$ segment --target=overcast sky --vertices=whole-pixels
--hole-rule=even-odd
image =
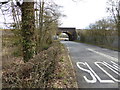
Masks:
[[[64,18],[61,18],[61,22],[64,23],[60,26],[67,27],[75,27],[79,29],[87,28],[88,27],[90,23],[94,23],[95,21],[100,19],[109,15],[110,14],[106,13],[106,2],[109,0],[81,0],[81,1],[79,0],[79,2],[74,2],[71,0],[55,0],[56,3],[64,7],[62,8],[61,9],[62,13],[68,16]]]
[[[60,18],[61,22],[62,23],[64,23],[60,26],[65,27],[76,27],[78,29],[83,29],[88,27],[90,23],[94,23],[97,20],[99,20],[109,15],[106,11],[106,2],[109,0],[75,0],[79,2],[74,2],[71,0],[53,0],[59,5],[64,7],[62,9],[61,7],[61,12],[67,16],[68,17]],[[4,27],[2,23],[4,20],[3,16],[0,15],[0,27]],[[1,11],[0,13],[1,15]]]

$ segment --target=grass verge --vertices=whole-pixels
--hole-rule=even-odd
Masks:
[[[74,71],[70,63],[70,60],[69,60],[67,51],[63,45],[60,42],[56,41],[47,49],[43,51],[42,51],[32,59],[30,61],[26,63],[24,63],[21,57],[14,57],[4,60],[2,60],[3,65],[2,72],[2,87],[5,88],[77,88],[76,79],[74,73]]]
[[[78,88],[77,83],[77,82],[74,69],[70,59],[69,56],[68,51],[66,47],[63,47],[65,46],[61,44],[61,52],[63,53],[59,54],[59,61],[57,63],[54,75],[54,78],[52,84],[53,82],[53,87],[56,88]]]

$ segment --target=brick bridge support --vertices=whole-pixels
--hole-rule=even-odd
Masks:
[[[63,27],[58,27],[58,30],[57,35],[59,35],[61,33],[65,33],[69,36],[69,40],[72,41],[76,40],[77,38],[76,28]]]

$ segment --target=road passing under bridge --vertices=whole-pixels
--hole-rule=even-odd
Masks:
[[[81,43],[74,42],[68,41],[61,41],[61,43],[62,43],[67,47],[71,57],[76,73],[77,80],[79,88],[118,88],[118,83],[120,83],[119,76],[120,78],[120,67],[118,63],[118,52],[116,51],[111,50],[95,46]]]

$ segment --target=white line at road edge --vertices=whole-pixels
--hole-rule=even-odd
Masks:
[[[118,62],[118,59],[105,54],[100,52],[98,52],[92,49],[88,48],[86,49],[90,51],[91,51],[100,55],[112,60]]]

